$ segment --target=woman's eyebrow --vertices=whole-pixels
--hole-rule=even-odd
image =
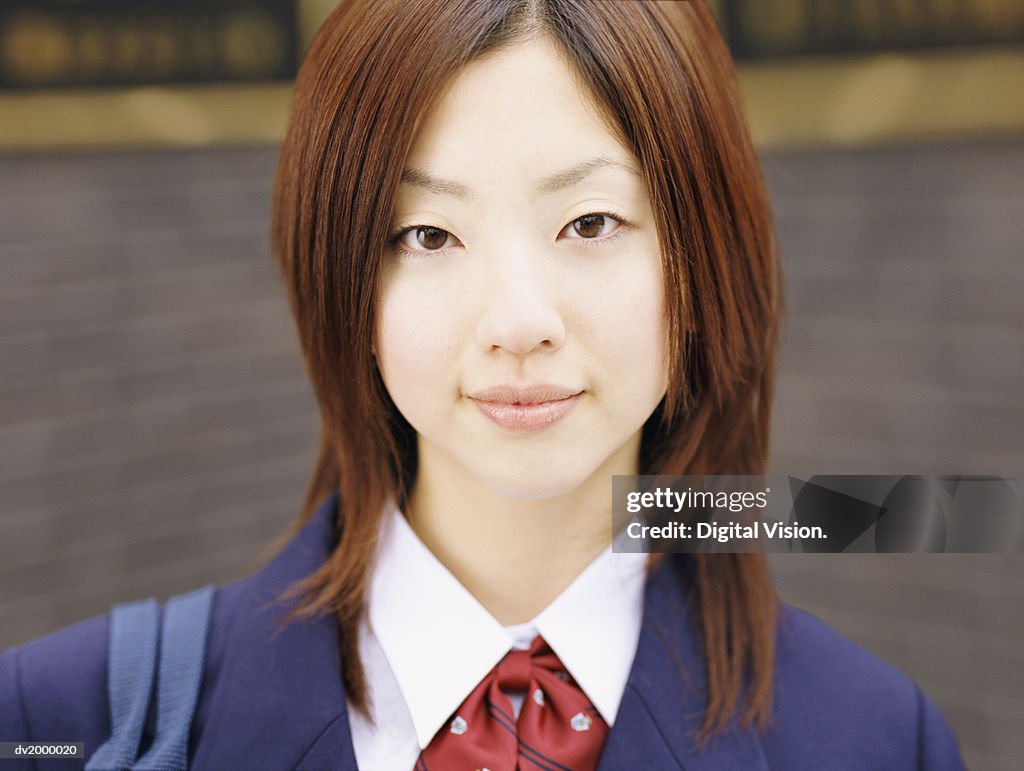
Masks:
[[[541,180],[536,187],[538,194],[550,194],[579,183],[590,174],[598,169],[609,167],[618,168],[640,177],[641,173],[634,165],[603,156],[596,156]],[[403,170],[401,181],[439,195],[453,196],[462,200],[471,200],[475,195],[468,187],[455,181],[434,176],[419,168],[410,167]]]

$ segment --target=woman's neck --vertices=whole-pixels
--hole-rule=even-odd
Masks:
[[[636,474],[637,438],[617,451],[583,483],[567,494],[541,499],[521,499],[504,496],[482,485],[449,456],[421,448],[418,477],[405,512],[413,531],[462,584],[503,626],[530,621],[550,604],[610,543],[612,474]]]

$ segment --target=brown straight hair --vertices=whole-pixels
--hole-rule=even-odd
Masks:
[[[383,507],[390,497],[403,507],[416,479],[416,433],[391,401],[372,356],[379,276],[402,168],[425,115],[460,69],[481,55],[506,48],[532,35],[550,35],[613,132],[641,163],[660,239],[670,340],[668,393],[644,425],[638,467],[641,474],[765,474],[776,348],[781,312],[781,278],[769,201],[744,116],[729,52],[704,2],[573,0],[343,0],[316,34],[296,79],[290,120],[281,153],[273,199],[272,246],[287,292],[323,423],[318,455],[300,515],[270,548],[275,553],[302,528],[329,494],[339,492],[338,543],[320,569],[290,586],[280,599],[302,596],[284,621],[332,613],[337,616],[344,688],[353,707],[368,717],[367,686],[358,647],[358,626]],[[740,722],[766,728],[771,706],[778,599],[763,554],[694,555],[689,595],[702,635],[709,698],[700,736],[726,729],[744,698]],[[648,570],[665,555],[651,554]]]

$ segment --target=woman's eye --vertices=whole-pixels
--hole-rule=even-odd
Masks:
[[[610,213],[592,213],[582,216],[570,223],[567,229],[576,234],[583,240],[597,240],[614,232],[614,223],[624,224],[620,218]]]
[[[616,240],[629,225],[624,218],[611,212],[595,212],[578,217],[563,228],[562,233],[568,233],[569,240],[580,240],[584,246],[605,244]],[[444,253],[449,245],[449,240],[456,240],[448,231],[432,226],[414,225],[401,230],[392,237],[392,242],[395,248],[408,255],[423,255]]]
[[[430,226],[416,226],[405,229],[395,237],[396,245],[404,251],[415,253],[433,252],[442,250],[448,242],[451,233],[442,229]]]

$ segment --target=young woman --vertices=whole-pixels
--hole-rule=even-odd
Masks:
[[[727,49],[704,3],[582,0],[345,0],[319,32],[300,71],[274,195],[273,242],[323,420],[322,445],[304,505],[283,549],[263,570],[215,593],[196,709],[180,742],[194,768],[478,769],[961,768],[958,746],[940,712],[912,681],[808,615],[778,603],[763,555],[636,555],[611,552],[611,477],[616,474],[757,474],[765,472],[781,282],[769,203],[747,129]],[[103,615],[0,657],[0,739],[83,739],[89,756],[113,731],[106,682],[112,620]],[[159,742],[159,709],[150,706],[138,750]]]

